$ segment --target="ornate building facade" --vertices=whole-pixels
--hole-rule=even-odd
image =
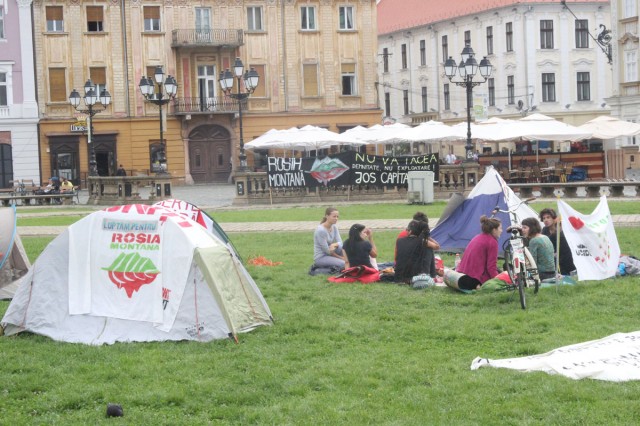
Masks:
[[[239,164],[240,136],[247,142],[273,128],[285,128],[312,124],[340,131],[359,125],[366,126],[380,122],[381,116],[375,87],[377,67],[376,0],[329,1],[261,0],[129,0],[35,0],[33,8],[39,102],[41,167],[44,175],[65,175],[79,183],[86,177],[92,147],[99,175],[113,175],[119,164],[132,173],[152,173],[159,149],[166,153],[166,169],[176,182],[195,183],[228,180]],[[78,113],[69,103],[68,97],[73,88],[80,92],[88,79],[111,94],[111,103],[94,116],[92,146],[88,145],[86,114]],[[219,85],[220,73],[233,67],[236,58],[240,58],[246,70],[253,69],[260,75],[258,87],[242,104],[241,116],[238,101],[226,96]],[[153,78],[157,66],[177,81],[177,96],[163,108],[161,121],[157,104],[146,101],[138,87],[143,77]],[[249,154],[249,168],[260,167],[260,157]]]

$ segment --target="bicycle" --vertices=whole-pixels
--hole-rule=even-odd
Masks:
[[[526,301],[525,288],[534,286],[534,294],[537,294],[540,286],[540,280],[536,263],[525,244],[525,239],[519,226],[509,226],[506,231],[511,234],[509,238],[503,245],[503,254],[505,261],[506,269],[512,284],[511,288],[515,291],[517,287],[519,295],[522,309],[526,309]],[[536,199],[534,197],[522,201],[511,209],[503,210],[496,206],[492,212],[492,218],[499,212],[506,213],[510,216],[512,223],[520,223],[517,213],[517,209],[523,204],[527,204]]]

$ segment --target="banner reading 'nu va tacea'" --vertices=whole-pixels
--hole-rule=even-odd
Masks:
[[[397,186],[407,186],[407,171],[432,171],[438,177],[439,167],[438,154],[429,154],[413,156],[377,156],[352,152],[345,152],[321,158],[298,158],[268,157],[268,177],[270,187],[308,187],[350,185]]]

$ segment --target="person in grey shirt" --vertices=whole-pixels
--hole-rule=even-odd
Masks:
[[[343,243],[336,225],[339,217],[339,213],[337,209],[330,207],[326,209],[325,214],[321,222],[316,229],[314,235],[314,264],[318,267],[336,267],[344,270],[346,259],[342,247]]]

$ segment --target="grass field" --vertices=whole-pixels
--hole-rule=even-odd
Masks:
[[[377,283],[369,285],[331,284],[324,277],[307,275],[312,256],[312,233],[244,233],[231,236],[243,259],[261,255],[284,264],[273,267],[247,266],[273,311],[275,324],[241,335],[239,345],[227,340],[204,344],[192,342],[132,344],[92,347],[54,342],[47,338],[25,334],[0,340],[4,363],[0,371],[0,423],[27,424],[132,424],[141,425],[260,424],[289,425],[380,424],[388,425],[469,424],[636,424],[640,411],[640,382],[614,383],[591,380],[576,381],[542,373],[522,373],[501,369],[469,370],[474,357],[506,358],[542,353],[561,346],[640,329],[637,301],[639,277],[625,277],[544,289],[528,298],[529,309],[523,311],[511,293],[482,293],[467,295],[442,288],[415,291],[405,286]],[[617,232],[623,253],[638,255],[639,228],[625,228]],[[392,259],[395,230],[375,234],[381,260]],[[33,260],[51,238],[23,238],[30,256]],[[107,402],[123,404],[124,419],[104,419]],[[323,209],[309,210],[308,219],[294,219],[280,211],[280,220],[319,220]],[[416,207],[400,211],[393,217],[410,217]],[[341,207],[341,217],[360,214]],[[261,217],[271,217],[273,211],[262,211]],[[0,316],[9,304],[0,302]]]

